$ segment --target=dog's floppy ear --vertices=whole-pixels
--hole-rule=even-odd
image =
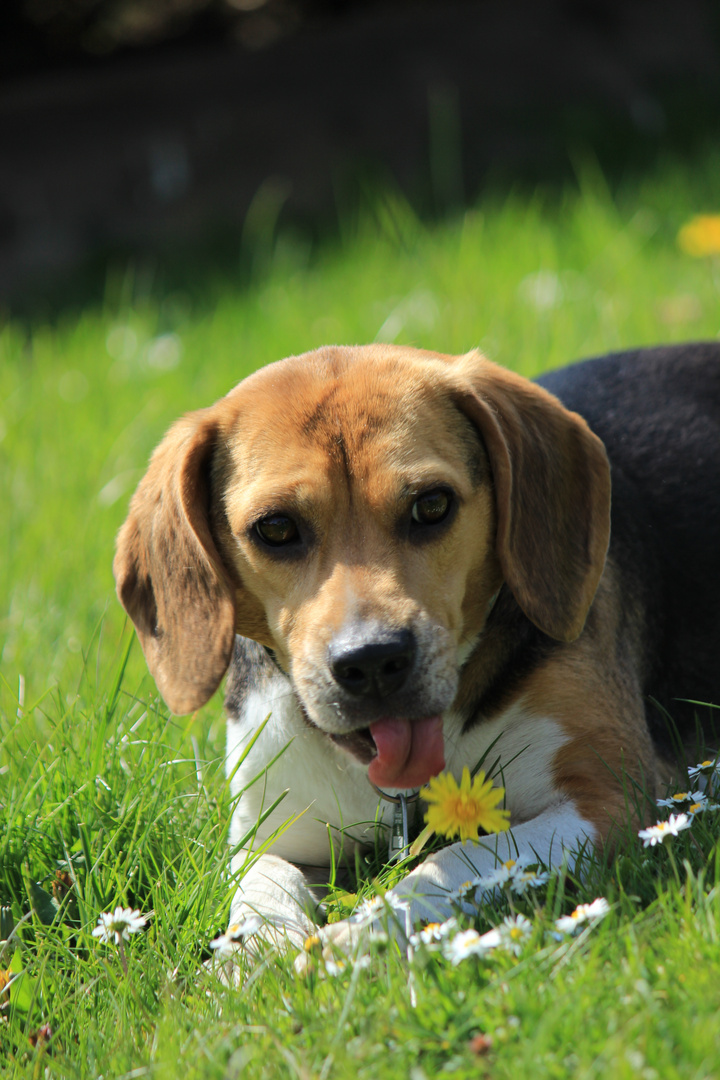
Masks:
[[[231,660],[235,631],[235,588],[213,540],[208,521],[209,485],[209,462],[218,433],[218,413],[212,408],[190,414],[174,424],[154,453],[147,472],[131,501],[129,515],[118,536],[114,568],[118,597],[134,623],[150,670],[169,708],[176,714],[190,713],[205,703],[217,688]]]
[[[463,375],[467,389],[457,398],[459,406],[480,431],[490,459],[496,493],[497,513],[497,552],[506,582],[522,610],[535,625],[556,640],[572,641],[581,633],[604,567],[610,532],[610,468],[603,443],[592,433],[584,420],[539,386],[484,359],[479,353],[472,353],[457,360],[456,372]]]

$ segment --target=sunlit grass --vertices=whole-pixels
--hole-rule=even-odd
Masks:
[[[224,774],[224,724],[218,696],[195,718],[170,718],[156,691],[114,596],[111,569],[114,536],[153,447],[177,414],[212,402],[260,364],[325,343],[391,340],[455,353],[478,345],[493,358],[529,376],[578,357],[632,345],[718,336],[720,283],[713,262],[687,257],[676,245],[677,229],[695,213],[718,210],[718,159],[635,182],[613,197],[592,172],[564,196],[490,199],[446,226],[425,227],[396,196],[378,197],[338,246],[309,256],[280,236],[261,275],[243,292],[220,280],[198,297],[146,288],[138,272],[110,276],[105,306],[46,325],[8,323],[0,329],[0,900],[0,926],[19,924],[18,939],[0,958],[0,971],[11,971],[10,1006],[0,1010],[0,1060],[6,1076],[198,1076],[429,1078],[445,1071],[461,1076],[673,1077],[713,1077],[720,1057],[717,1007],[719,918],[717,815],[707,814],[667,847],[646,851],[635,836],[612,866],[589,865],[585,884],[554,880],[522,908],[538,929],[519,958],[502,954],[453,966],[435,957],[417,969],[410,994],[407,965],[391,945],[365,971],[301,981],[288,960],[267,957],[240,990],[221,989],[204,967],[212,938],[225,929],[233,885],[228,876],[227,837],[231,805]],[[153,913],[146,929],[125,942],[127,975],[116,949],[91,937],[99,915],[119,905]],[[554,917],[603,894],[613,911],[598,927],[568,943],[547,938]],[[510,910],[502,904],[478,917],[484,931]],[[343,914],[352,898],[337,893],[336,912]]]

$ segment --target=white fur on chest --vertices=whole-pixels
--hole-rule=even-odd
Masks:
[[[380,799],[367,780],[367,769],[333,744],[326,735],[305,722],[286,681],[280,676],[260,691],[251,691],[245,700],[242,719],[227,721],[227,770],[230,775],[245,748],[269,713],[271,717],[233,778],[230,789],[234,797],[257,777],[240,797],[232,822],[231,841],[235,845],[283,791],[287,791],[285,798],[258,830],[255,847],[293,816],[303,815],[272,843],[271,852],[292,862],[330,866],[330,837],[337,852],[371,844],[376,821],[392,821],[392,805]],[[268,769],[269,764],[278,753],[280,758]]]
[[[231,790],[235,797],[242,791],[233,817],[231,839],[234,845],[256,824],[260,816],[284,790],[285,798],[259,829],[252,845],[255,849],[293,816],[302,816],[273,841],[271,852],[296,864],[330,865],[330,837],[337,852],[371,844],[376,821],[391,822],[393,805],[379,798],[367,780],[367,769],[333,744],[323,733],[305,723],[287,681],[280,674],[260,689],[251,691],[244,700],[242,718],[227,721],[227,771],[231,775],[243,751],[269,713],[271,717],[232,779]],[[462,719],[451,712],[445,718],[446,768],[459,778],[465,765],[472,770],[484,754],[483,768],[505,787],[512,826],[529,820],[560,800],[553,782],[552,767],[554,756],[567,739],[558,723],[549,718],[530,715],[520,700],[504,713],[462,735]],[[280,753],[278,760],[267,766]]]

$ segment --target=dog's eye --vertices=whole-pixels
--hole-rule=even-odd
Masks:
[[[441,523],[447,516],[451,506],[451,497],[448,491],[438,489],[426,493],[420,496],[412,506],[411,515],[414,522],[423,525],[431,525]]]
[[[282,514],[273,514],[260,519],[255,525],[255,530],[262,541],[271,546],[280,546],[288,544],[298,539],[298,529],[292,518]]]

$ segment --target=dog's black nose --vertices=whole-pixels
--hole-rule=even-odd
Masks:
[[[408,630],[371,632],[370,628],[362,627],[346,632],[334,640],[329,646],[329,666],[335,680],[346,691],[357,696],[383,698],[400,689],[404,684],[413,666],[416,648],[414,633]]]

